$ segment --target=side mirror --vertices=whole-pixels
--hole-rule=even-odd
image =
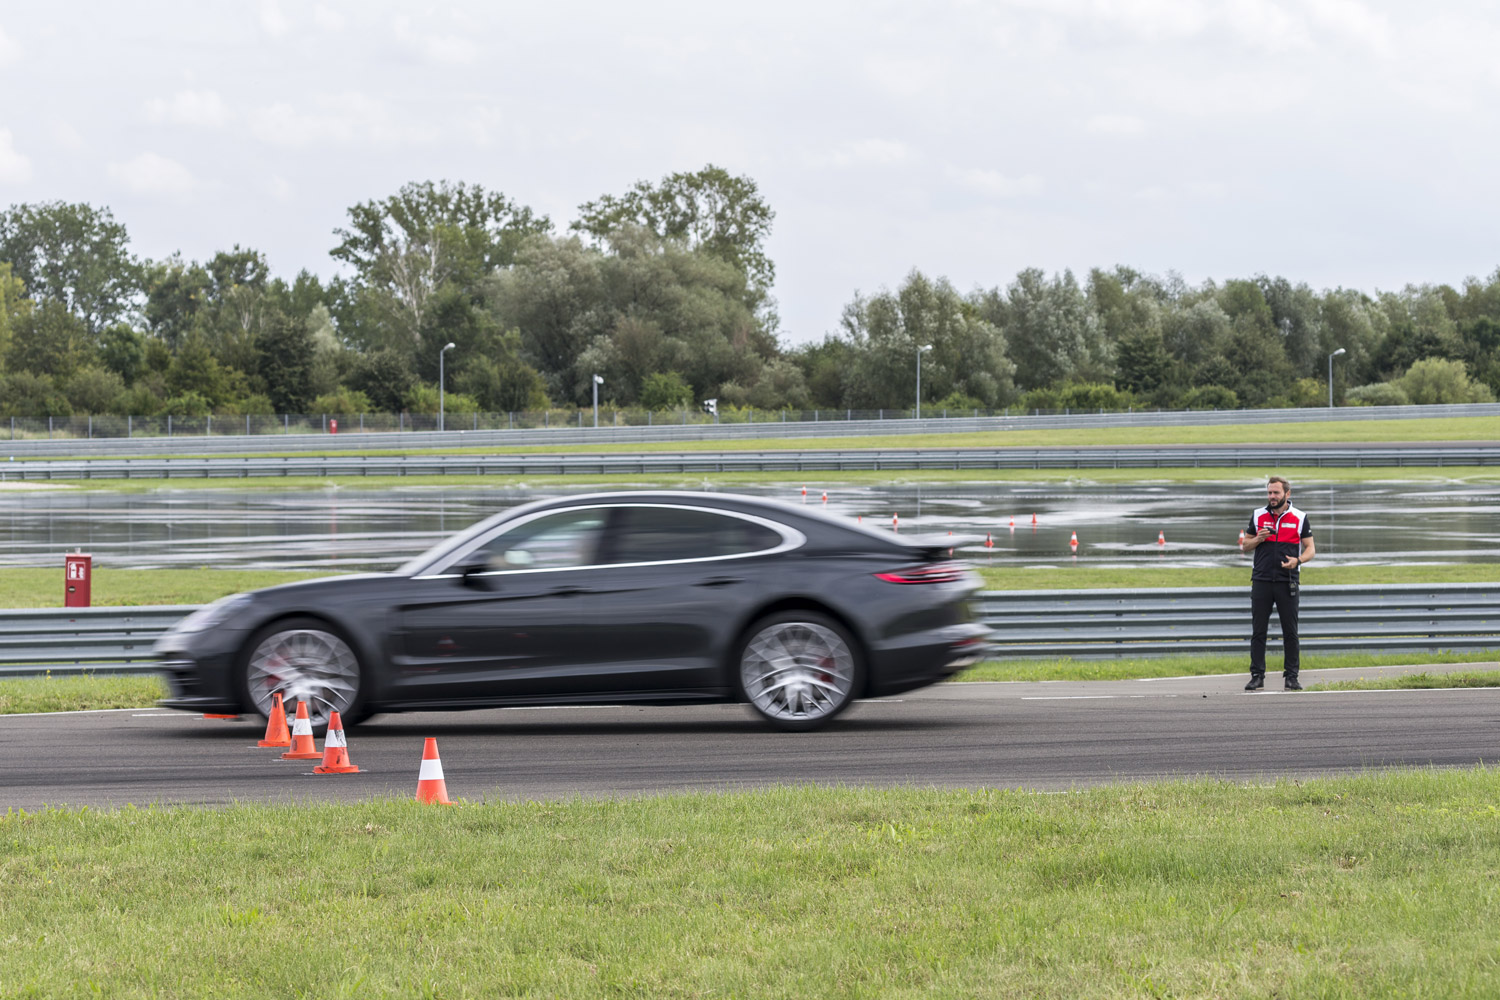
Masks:
[[[488,564],[484,559],[479,559],[464,564],[460,569],[462,582],[466,586],[481,589],[489,589],[491,585],[491,578],[485,575],[491,570]]]

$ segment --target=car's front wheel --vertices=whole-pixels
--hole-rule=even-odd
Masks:
[[[289,720],[299,700],[306,702],[314,726],[325,726],[332,711],[337,710],[344,725],[353,725],[365,718],[362,667],[352,648],[325,622],[308,618],[295,618],[272,623],[254,635],[248,645],[242,675],[245,694],[254,709],[267,718],[272,710],[273,694],[280,691]]]
[[[743,697],[760,716],[778,728],[789,730],[811,730],[829,721],[852,702],[862,683],[863,668],[855,642],[842,626],[827,616],[813,611],[794,611],[769,616],[752,624],[738,650],[738,680]]]

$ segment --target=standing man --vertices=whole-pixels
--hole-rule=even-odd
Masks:
[[[1300,656],[1298,633],[1299,567],[1316,556],[1311,527],[1305,513],[1290,504],[1290,482],[1279,476],[1270,476],[1267,485],[1267,505],[1253,512],[1244,542],[1244,549],[1253,551],[1252,596],[1251,678],[1244,690],[1255,691],[1264,687],[1266,641],[1271,610],[1274,603],[1280,619],[1284,649],[1284,687],[1290,691],[1302,690],[1299,680]]]

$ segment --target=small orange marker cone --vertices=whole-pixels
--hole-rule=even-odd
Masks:
[[[1165,544],[1164,530],[1159,532],[1158,545],[1164,546]]]
[[[241,715],[235,714],[205,713],[202,718],[207,719],[232,720],[237,720],[241,719]]]
[[[289,747],[291,743],[291,737],[288,728],[283,703],[283,695],[279,692],[274,692],[272,696],[272,708],[268,721],[265,736],[257,745],[261,747]]]
[[[319,759],[322,755],[316,748],[306,702],[299,700],[295,718],[292,727],[291,749],[282,755],[282,759]]]
[[[826,491],[823,491],[822,496],[822,503],[826,505],[828,501],[828,495]]]
[[[1242,529],[1239,533],[1239,547],[1243,552],[1246,534]]]
[[[448,797],[441,763],[435,738],[428,737],[425,741],[422,761],[420,766],[419,779],[416,801],[429,804],[454,804]]]
[[[805,503],[807,495],[807,489],[804,484],[801,491],[802,502]]]
[[[1076,532],[1075,530],[1071,535],[1070,546],[1075,552],[1079,544]]]
[[[1015,529],[1015,519],[1013,515],[1009,521],[1009,529],[1014,532]]]
[[[987,532],[985,546],[987,548],[993,548],[992,536]]]
[[[323,774],[357,773],[360,769],[351,763],[347,750],[347,744],[339,712],[335,710],[331,712],[325,740],[325,747],[322,762],[314,768],[313,773]]]
[[[899,514],[893,514],[892,520],[893,530],[895,531],[899,531]]]
[[[1031,518],[1031,522],[1034,527],[1038,524],[1037,514],[1033,513]]]

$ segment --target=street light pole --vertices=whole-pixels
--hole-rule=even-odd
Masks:
[[[593,397],[594,427],[598,428],[598,387],[604,381],[601,376],[594,374],[592,378],[593,388]]]
[[[918,347],[917,354],[916,377],[916,402],[915,413],[916,419],[920,420],[921,408],[921,363],[922,353],[931,349],[933,345],[924,345]]]
[[[450,342],[440,350],[440,398],[439,431],[445,430],[445,368],[444,364],[446,351],[455,348],[455,344]]]
[[[1346,353],[1346,349],[1340,348],[1328,356],[1328,374],[1329,408],[1334,408],[1333,379],[1333,358]]]

